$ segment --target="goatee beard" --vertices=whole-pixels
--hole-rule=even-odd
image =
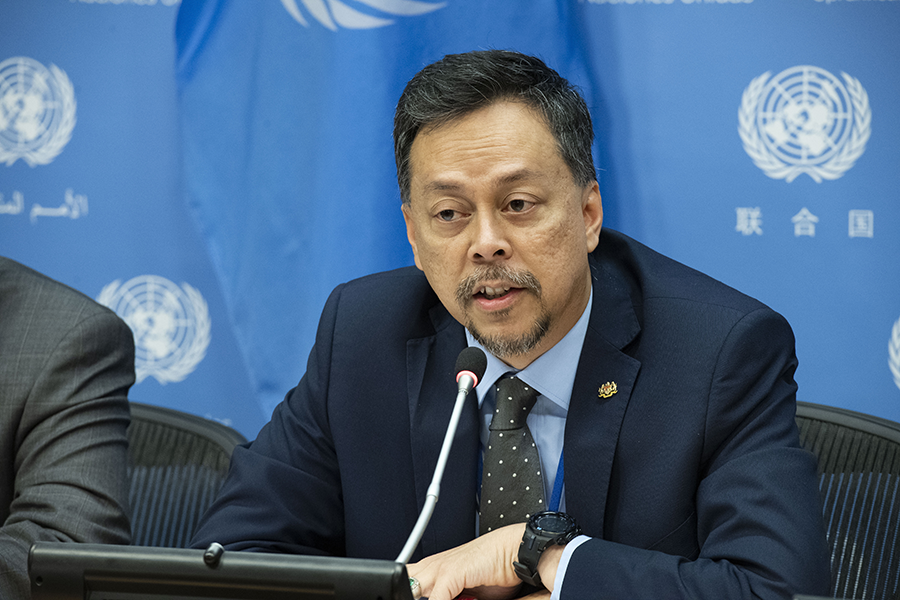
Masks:
[[[551,322],[551,317],[549,313],[543,310],[535,321],[531,330],[522,335],[516,337],[510,336],[493,336],[482,334],[469,319],[466,326],[473,338],[481,344],[483,348],[498,358],[503,359],[527,354],[536,348],[548,332]]]
[[[479,267],[469,276],[459,284],[457,292],[457,301],[467,318],[466,327],[477,341],[489,352],[500,359],[527,354],[536,348],[548,332],[552,321],[551,316],[541,302],[542,290],[537,278],[529,271],[516,271],[500,265]],[[511,283],[515,287],[522,288],[534,293],[541,305],[541,312],[530,330],[519,336],[493,336],[484,334],[477,329],[468,314],[468,308],[472,300],[475,289],[482,282],[491,280]],[[502,312],[497,316],[504,316]]]

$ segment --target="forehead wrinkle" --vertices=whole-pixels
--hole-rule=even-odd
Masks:
[[[438,180],[428,182],[424,187],[423,191],[426,193],[456,192],[462,189],[461,185],[456,183]]]
[[[501,175],[495,178],[495,185],[503,187],[532,180],[541,180],[546,179],[546,174],[527,168],[522,168],[513,172]]]
[[[528,168],[522,168],[510,173],[502,174],[497,176],[492,179],[492,185],[497,188],[501,188],[523,182],[546,179],[546,175]],[[456,192],[463,190],[465,186],[463,184],[452,181],[438,179],[429,182],[424,185],[424,192],[429,193]]]

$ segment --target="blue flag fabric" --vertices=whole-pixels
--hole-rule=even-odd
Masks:
[[[290,0],[259,2],[224,0],[184,0],[177,19],[177,75],[184,149],[185,195],[208,247],[260,406],[268,414],[304,372],[306,356],[313,343],[318,316],[330,290],[343,281],[372,272],[412,264],[401,212],[392,144],[393,111],[406,82],[424,66],[450,53],[489,48],[513,49],[539,56],[581,88],[590,103],[586,58],[574,3],[551,0],[443,0]]]
[[[496,46],[537,54],[582,88],[590,105],[597,141],[594,150],[607,227],[616,228],[659,251],[758,298],[786,316],[797,337],[799,400],[839,406],[900,421],[900,204],[897,200],[900,122],[893,107],[900,92],[896,35],[900,28],[900,2],[718,0],[90,0],[2,0],[0,12],[0,252],[112,306],[136,328],[139,380],[129,395],[135,401],[177,408],[231,424],[252,438],[303,371],[319,312],[332,286],[358,275],[412,262],[399,208],[391,143],[392,109],[406,81],[423,66],[449,53]]]

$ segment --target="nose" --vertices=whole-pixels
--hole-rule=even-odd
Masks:
[[[481,213],[476,218],[472,228],[473,236],[469,253],[470,259],[477,263],[484,263],[502,259],[508,259],[511,255],[511,246],[505,229],[499,218],[493,215]]]

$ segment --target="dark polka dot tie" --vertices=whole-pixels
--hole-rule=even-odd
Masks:
[[[498,380],[496,387],[496,409],[491,421],[488,445],[484,454],[482,485],[480,508],[480,530],[481,534],[506,525],[526,521],[532,514],[545,510],[541,465],[537,448],[525,421],[537,399],[538,392],[517,378],[509,375]]]

